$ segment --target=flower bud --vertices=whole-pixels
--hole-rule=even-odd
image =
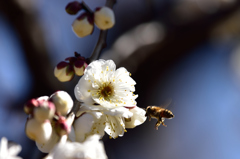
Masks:
[[[62,62],[64,61],[61,62],[56,66],[54,70],[54,74],[57,79],[62,82],[66,82],[71,80],[74,76],[74,70],[70,64],[66,62]]]
[[[94,13],[94,22],[99,29],[104,30],[109,29],[113,27],[115,23],[115,19],[114,14],[112,10],[113,9],[111,9],[107,7],[100,7],[102,8],[97,8],[95,12]]]
[[[46,120],[51,120],[53,117],[56,109],[54,104],[52,102],[45,100],[39,100],[41,101],[37,101],[39,102],[39,106],[35,108],[34,109],[34,118],[40,122],[44,122]]]
[[[30,139],[35,141],[39,143],[43,143],[47,142],[50,138],[52,133],[52,127],[50,121],[46,120],[45,122],[40,122],[34,118],[30,118],[32,119],[28,119],[26,125],[25,129],[26,133],[26,134]]]
[[[51,101],[53,102],[56,108],[56,111],[62,115],[64,116],[68,114],[66,113],[69,113],[73,106],[73,101],[71,97],[67,92],[63,91],[59,91],[55,92],[55,93],[51,95],[50,100]]]
[[[32,114],[35,107],[38,107],[38,101],[36,99],[32,99],[28,101],[27,101],[24,106],[24,110],[26,114]]]
[[[65,9],[68,14],[74,15],[78,13],[78,10],[79,12],[82,8],[81,2],[80,4],[78,1],[74,1],[69,3],[68,4]]]
[[[69,125],[65,117],[61,116],[58,117],[60,118],[56,121],[55,126],[56,133],[61,137],[61,136],[69,134],[71,130],[71,125]]]
[[[74,66],[74,70],[76,75],[81,76],[83,75],[86,67],[87,67],[87,62],[86,64],[85,60],[77,60],[76,62],[75,60]]]
[[[79,37],[84,37],[91,34],[93,31],[94,27],[93,22],[93,18],[90,14],[84,13],[81,15],[73,22],[72,27],[73,30],[75,34]]]

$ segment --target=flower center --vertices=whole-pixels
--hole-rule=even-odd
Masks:
[[[111,82],[107,84],[105,84],[101,87],[99,93],[100,91],[100,97],[104,98],[105,100],[110,101],[110,99],[113,95],[114,93],[114,89],[111,83]]]

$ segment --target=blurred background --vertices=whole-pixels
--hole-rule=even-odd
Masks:
[[[240,1],[234,0],[118,0],[114,7],[116,19],[116,25],[108,31],[107,46],[103,51],[101,58],[114,60],[118,67],[126,67],[132,74],[133,79],[137,82],[136,92],[139,96],[137,100],[139,107],[145,108],[149,105],[162,105],[171,99],[172,101],[168,108],[174,113],[175,119],[165,121],[166,127],[160,126],[158,131],[153,128],[157,120],[147,121],[142,125],[133,129],[128,129],[124,136],[117,139],[108,139],[107,135],[103,139],[109,159],[158,159],[186,159],[190,158],[199,159],[229,159],[240,159],[240,153],[240,33]],[[74,54],[74,50],[86,57],[90,56],[98,39],[99,31],[96,27],[92,35],[84,38],[77,38],[71,30],[71,24],[77,16],[68,15],[65,11],[65,7],[71,0],[0,0],[0,113],[0,137],[5,136],[10,140],[20,144],[23,148],[19,155],[25,159],[39,159],[46,155],[39,152],[34,143],[25,136],[24,128],[27,116],[23,111],[23,104],[29,99],[45,95],[50,95],[57,90],[66,90],[74,98],[73,89],[80,77],[75,77],[72,82],[62,83],[53,76],[53,70],[57,63]],[[92,9],[105,4],[105,0],[84,0]]]

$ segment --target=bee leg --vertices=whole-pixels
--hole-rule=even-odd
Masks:
[[[155,125],[155,129],[158,130],[158,128],[161,124],[161,121],[157,121],[157,123]]]
[[[151,120],[151,116],[148,116],[149,120],[150,122]]]
[[[146,112],[145,115],[146,117],[149,116],[148,112]]]
[[[163,126],[167,127],[167,125],[165,125],[164,120],[162,117],[160,121]]]
[[[167,127],[167,124],[166,126],[164,122],[162,122],[162,125],[166,127]]]

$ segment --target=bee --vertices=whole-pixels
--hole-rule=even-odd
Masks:
[[[155,106],[149,106],[146,108],[146,112],[145,116],[149,118],[149,121],[151,121],[151,118],[154,118],[158,120],[156,124],[155,125],[155,129],[158,130],[158,128],[161,124],[166,127],[167,125],[166,126],[164,122],[165,118],[170,119],[174,117],[173,113],[169,110],[161,107]]]

